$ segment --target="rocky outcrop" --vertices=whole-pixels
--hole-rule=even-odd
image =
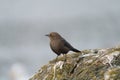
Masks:
[[[77,53],[67,54],[67,59],[65,62],[64,59],[65,57],[61,55],[61,56],[58,57],[57,62],[56,59],[55,59],[51,61],[47,64],[42,67],[41,68],[30,80],[120,80],[120,47],[113,47],[115,48],[99,49],[91,49],[82,51],[82,53]]]

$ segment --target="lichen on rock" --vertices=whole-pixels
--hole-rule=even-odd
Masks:
[[[67,54],[67,59],[65,62],[64,59],[66,57],[62,56],[59,56],[56,63],[56,59],[55,59],[51,61],[47,64],[42,67],[41,68],[30,80],[120,80],[120,51],[120,47],[113,47],[115,48],[99,49],[95,49],[83,50],[82,53],[77,53]]]

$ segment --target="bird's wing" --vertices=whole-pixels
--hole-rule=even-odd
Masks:
[[[78,50],[73,47],[64,39],[63,40],[65,41],[63,41],[66,48],[67,48],[75,52],[82,52]]]
[[[64,39],[62,39],[64,43],[65,47],[69,48],[70,50],[74,48]]]

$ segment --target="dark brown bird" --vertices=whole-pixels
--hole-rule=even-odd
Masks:
[[[59,56],[61,54],[66,54],[70,51],[78,52],[82,52],[78,50],[71,46],[61,35],[56,32],[50,32],[52,33],[45,35],[48,36],[50,39],[50,46],[53,52],[54,52]]]

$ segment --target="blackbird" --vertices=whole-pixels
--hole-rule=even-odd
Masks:
[[[78,50],[71,46],[61,35],[56,32],[50,32],[52,33],[45,35],[48,36],[50,39],[50,46],[53,52],[55,52],[57,54],[57,58],[60,54],[66,54],[70,51],[78,52],[82,52]],[[65,57],[65,59],[66,59],[66,58]]]

